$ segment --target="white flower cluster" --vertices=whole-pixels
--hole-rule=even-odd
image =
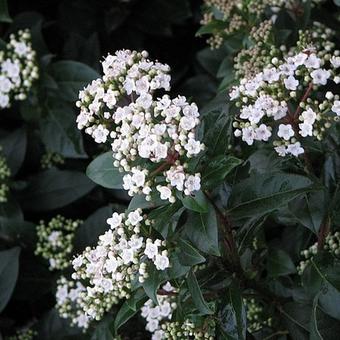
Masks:
[[[158,239],[154,241],[144,238],[141,234],[141,229],[150,226],[150,222],[147,217],[142,215],[141,208],[126,214],[121,214],[115,213],[106,221],[112,228],[99,237],[99,241],[96,247],[92,249],[90,247],[86,248],[84,252],[73,260],[73,267],[75,271],[72,275],[73,279],[87,281],[86,290],[82,299],[82,307],[87,314],[92,319],[100,320],[105,312],[111,309],[112,305],[118,303],[120,299],[129,298],[133,279],[138,278],[139,282],[143,282],[148,276],[148,268],[154,265],[157,270],[166,270],[170,265],[165,242]]]
[[[40,255],[45,259],[49,261],[49,270],[61,270],[70,266],[70,256],[73,250],[73,241],[76,230],[82,222],[79,220],[73,221],[75,220],[67,219],[60,215],[58,215],[50,220],[47,224],[43,221],[36,227],[38,239],[35,252],[36,255]]]
[[[104,143],[109,140],[113,149],[114,166],[125,172],[124,181],[124,188],[132,196],[138,193],[144,193],[149,200],[151,192],[155,190],[159,192],[161,199],[175,202],[174,189],[182,191],[186,196],[200,189],[200,173],[190,174],[187,170],[187,161],[192,157],[198,154],[205,146],[195,139],[195,129],[199,123],[199,113],[196,104],[189,104],[183,95],[172,100],[167,94],[155,99],[155,90],[161,90],[169,91],[170,84],[169,66],[158,62],[153,62],[147,59],[147,52],[138,52],[126,50],[122,50],[113,55],[108,55],[102,63],[104,74],[102,78],[95,80],[80,93],[77,105],[81,110],[77,118],[78,129],[84,129],[98,143]],[[163,180],[158,177],[163,175]]]
[[[264,327],[271,327],[273,322],[272,318],[267,316],[263,305],[258,302],[254,299],[253,298],[251,299],[243,299],[246,308],[247,324],[247,329],[249,333],[253,333],[258,331],[262,329]]]
[[[25,328],[16,332],[15,335],[10,336],[5,338],[7,340],[33,340],[37,334],[38,333],[30,328]]]
[[[4,50],[0,52],[0,109],[11,107],[11,100],[25,100],[33,82],[38,78],[38,70],[36,58],[36,53],[32,48],[30,40],[31,40],[31,36],[28,30],[18,31],[17,35],[11,34],[9,43],[6,46]]]
[[[6,159],[4,157],[0,156],[0,203],[2,203],[7,202],[7,198],[9,190],[8,181],[9,178],[11,174],[10,168],[8,167]],[[1,146],[0,148],[0,153],[1,151]]]
[[[56,308],[60,316],[61,317],[70,320],[72,326],[76,326],[85,330],[89,327],[90,321],[89,317],[85,313],[82,309],[80,302],[82,298],[81,292],[85,292],[86,290],[84,286],[78,281],[68,280],[63,276],[57,281],[56,300]]]
[[[172,315],[177,306],[172,295],[157,295],[158,305],[155,305],[152,300],[148,300],[141,309],[141,316],[146,319],[146,330],[152,333],[152,340],[160,340],[164,339],[164,332],[161,327],[161,323],[171,320]],[[170,282],[168,282],[161,288],[165,292],[174,292],[175,288],[171,286]]]
[[[248,145],[252,145],[255,141],[267,141],[274,135],[279,138],[273,142],[276,152],[281,156],[289,155],[298,156],[305,152],[300,140],[306,137],[314,137],[321,141],[324,131],[331,126],[331,122],[340,118],[340,104],[339,97],[328,90],[320,100],[320,90],[331,80],[337,85],[340,81],[339,72],[340,62],[339,51],[335,51],[330,60],[319,58],[312,50],[307,50],[292,57],[288,57],[284,63],[280,63],[277,59],[272,61],[276,66],[266,68],[252,79],[243,79],[239,86],[234,87],[230,93],[231,100],[237,100],[236,104],[240,109],[240,113],[234,124],[236,137],[241,137]]]
[[[326,236],[325,242],[323,248],[323,250],[328,252],[333,255],[333,256],[338,257],[340,256],[340,231],[339,233],[338,231],[333,234],[331,233]],[[304,270],[310,262],[311,258],[313,258],[318,252],[318,246],[317,242],[311,246],[307,249],[301,251],[301,255],[302,255],[304,259],[300,262],[297,268],[298,274],[301,276]]]

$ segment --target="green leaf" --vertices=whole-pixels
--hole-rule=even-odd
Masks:
[[[161,277],[160,273],[153,264],[152,266],[148,267],[148,275],[149,275],[142,284],[144,290],[147,295],[156,305],[158,304],[157,295],[157,291],[161,282]]]
[[[108,207],[103,207],[97,210],[86,219],[83,224],[80,225],[76,231],[74,242],[75,248],[79,250],[83,250],[88,246],[94,246],[98,241],[98,237],[103,234],[109,229],[109,227],[106,221],[112,214],[112,208],[107,206]]]
[[[149,219],[153,220],[152,227],[156,230],[166,239],[168,235],[174,232],[177,225],[178,221],[184,210],[179,201],[176,201],[175,203],[153,209],[148,215]]]
[[[184,227],[184,232],[187,237],[195,247],[204,252],[216,256],[220,256],[218,245],[218,224],[216,214],[214,209],[209,203],[209,209],[207,213],[202,213],[190,212],[190,213]]]
[[[76,119],[71,105],[54,101],[47,104],[47,114],[40,122],[40,132],[42,140],[45,145],[47,150],[60,154],[67,158],[86,158],[87,156],[84,150],[83,141],[81,133],[76,127]]]
[[[153,209],[157,207],[162,206],[168,205],[168,201],[164,200],[161,200],[158,194],[154,193],[155,194],[151,194],[151,200],[147,201],[145,195],[143,194],[136,195],[132,198],[128,207],[128,211],[130,211],[138,209],[138,208],[143,209]]]
[[[99,156],[92,161],[88,166],[86,172],[87,175],[93,182],[106,188],[115,189],[122,189],[123,181],[123,173],[119,172],[118,168],[114,167],[113,162],[112,152],[109,151]]]
[[[196,36],[200,36],[205,34],[209,34],[213,33],[217,31],[221,31],[225,29],[227,27],[227,23],[223,21],[217,20],[212,20],[207,24],[203,26],[197,31]]]
[[[195,211],[201,213],[207,213],[208,211],[208,201],[203,192],[202,191],[198,191],[193,194],[194,195],[189,196],[180,194],[180,198],[183,204],[183,206],[190,210]]]
[[[203,172],[202,184],[204,188],[209,189],[213,188],[222,183],[227,175],[236,167],[242,163],[242,161],[236,157],[220,155],[210,160],[207,166]]]
[[[28,210],[33,211],[43,211],[56,209],[74,202],[88,193],[94,188],[94,184],[81,172],[75,171],[64,171],[55,169],[51,169],[46,171],[39,173],[29,181],[28,186],[21,192],[20,197],[23,207]]]
[[[103,320],[96,325],[95,330],[92,335],[91,338],[91,340],[114,340],[114,338],[110,330],[110,327],[111,317],[107,317],[107,318]]]
[[[333,0],[335,5],[336,5],[340,7],[340,0]]]
[[[246,336],[246,314],[241,293],[239,288],[234,282],[229,289],[229,300],[232,307],[232,308],[236,323],[237,335],[238,335],[237,339],[244,340],[245,340]]]
[[[279,173],[256,174],[251,175],[248,179],[244,180],[235,186],[232,191],[230,207],[229,212],[235,220],[249,217],[253,218],[265,215],[275,211],[297,197],[307,192],[316,191],[321,188],[316,186],[307,178],[299,175],[282,173],[278,172]]]
[[[275,277],[296,273],[296,268],[293,262],[288,254],[282,250],[278,249],[271,249],[268,254],[267,266],[267,270],[270,276]]]
[[[11,219],[0,217],[0,238],[9,242],[15,243],[23,245],[28,246],[32,249],[34,249],[36,242],[36,225],[33,223],[20,220],[16,219]]]
[[[2,148],[1,152],[6,158],[9,167],[10,167],[12,176],[16,175],[20,168],[23,162],[25,157],[27,144],[27,140],[26,131],[22,128],[21,128],[9,134],[0,140],[0,144]]]
[[[299,223],[311,230],[313,233],[317,234],[319,230],[325,214],[326,210],[325,204],[322,203],[325,202],[325,195],[324,191],[319,191],[315,192],[308,193],[302,197],[296,199],[289,204],[289,208]]]
[[[0,0],[0,22],[11,23],[12,21],[12,20],[9,14],[7,0]]]
[[[185,266],[193,266],[197,264],[205,262],[206,260],[190,243],[184,240],[179,239],[178,242],[179,247],[181,251],[179,258],[180,263],[184,265]]]
[[[186,281],[191,295],[194,303],[197,309],[204,315],[209,314],[213,314],[213,311],[210,309],[203,296],[199,285],[195,275],[192,270],[189,273]]]
[[[98,73],[88,66],[79,62],[73,61],[61,61],[54,63],[51,67],[51,74],[56,81],[59,87],[58,95],[65,100],[73,102],[77,100],[79,92],[82,89],[89,83],[93,80],[99,77]]]
[[[5,308],[10,299],[17,281],[18,276],[19,264],[19,260],[20,248],[16,247],[8,250],[2,251],[0,253],[0,312]]]
[[[125,301],[121,307],[116,315],[115,321],[114,322],[114,326],[115,332],[117,332],[119,328],[123,325],[136,314],[139,309],[143,306],[147,299],[147,297],[143,294],[141,294],[138,290],[129,300]]]

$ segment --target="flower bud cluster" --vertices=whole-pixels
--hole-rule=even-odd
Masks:
[[[6,159],[2,156],[0,156],[0,203],[4,203],[7,202],[7,198],[9,190],[8,181],[11,174],[10,168],[8,167]],[[0,146],[0,150],[1,152],[1,148]]]
[[[325,242],[322,250],[326,251],[333,255],[333,256],[338,257],[340,256],[340,231],[339,233],[338,231],[333,234],[331,233],[326,236]],[[297,268],[298,274],[301,276],[304,270],[310,262],[310,261],[318,252],[318,246],[317,242],[310,246],[309,248],[302,251],[301,252],[303,259],[299,264]]]
[[[7,340],[33,340],[34,338],[37,334],[37,332],[29,328],[25,328],[25,329],[20,330],[15,333],[15,335],[11,336],[7,338],[5,339]]]
[[[246,307],[247,325],[247,329],[249,333],[253,333],[258,331],[262,329],[264,327],[271,327],[272,325],[272,318],[266,316],[266,314],[263,305],[258,302],[254,299],[244,299],[244,303]]]
[[[56,308],[60,316],[65,319],[70,319],[71,325],[85,330],[89,327],[90,321],[89,317],[84,312],[81,307],[82,292],[86,291],[85,287],[78,281],[68,280],[63,276],[57,281],[56,300]]]
[[[267,141],[272,137],[276,137],[273,143],[276,151],[280,156],[292,155],[297,156],[305,152],[301,142],[303,138],[312,137],[321,140],[326,130],[330,127],[332,122],[339,120],[340,112],[340,97],[324,90],[324,86],[331,82],[336,84],[340,82],[339,72],[340,62],[339,51],[335,51],[333,57],[321,59],[312,50],[306,50],[286,59],[284,63],[280,63],[277,59],[272,61],[275,66],[266,68],[251,79],[243,79],[239,86],[234,87],[230,93],[231,100],[236,101],[236,106],[240,108],[240,112],[233,125],[236,129],[234,133],[236,137],[241,137],[248,145],[252,145],[255,141]]]
[[[170,340],[179,339],[208,340],[212,340],[216,339],[215,330],[216,325],[215,320],[211,319],[212,318],[207,318],[204,323],[204,324],[199,326],[195,324],[195,323],[188,319],[183,322],[173,321],[165,322],[162,326],[162,331],[164,332],[161,337],[152,340],[165,339],[172,339]]]
[[[147,322],[146,326],[146,330],[152,333],[152,340],[159,340],[164,339],[164,332],[161,328],[161,324],[167,321],[171,320],[173,312],[177,307],[174,296],[164,294],[166,295],[157,295],[158,305],[155,305],[151,299],[148,300],[141,309],[141,315]],[[168,282],[161,288],[165,293],[169,292],[170,293],[175,291],[174,287]]]
[[[80,93],[77,105],[80,109],[80,113],[77,118],[78,129],[83,129],[98,143],[111,142],[115,167],[124,173],[124,188],[132,196],[139,193],[144,193],[150,200],[150,194],[154,191],[160,194],[161,199],[175,202],[175,190],[183,191],[186,196],[200,189],[200,173],[190,174],[187,169],[189,159],[199,153],[205,146],[195,139],[195,130],[199,123],[199,113],[196,104],[189,104],[183,95],[172,100],[167,94],[155,99],[155,90],[161,90],[169,91],[170,85],[169,65],[151,61],[147,59],[147,52],[138,52],[126,50],[122,50],[106,57],[102,64],[104,74],[102,78],[95,80]]]
[[[36,58],[36,52],[32,49],[31,40],[31,33],[27,30],[20,30],[16,35],[11,33],[9,42],[6,46],[4,50],[0,52],[0,109],[11,107],[11,100],[25,100],[29,91],[31,88],[33,83],[38,77],[38,70]]]
[[[76,280],[82,280],[86,282],[86,290],[83,294],[81,305],[83,309],[91,319],[100,320],[106,311],[110,310],[113,305],[118,303],[122,299],[129,299],[132,288],[132,280],[137,279],[142,283],[148,276],[148,271],[151,266],[155,266],[157,270],[162,271],[170,267],[169,259],[165,241],[157,239],[154,241],[141,235],[141,230],[149,229],[151,222],[142,213],[141,208],[125,214],[114,213],[107,221],[111,228],[104,234],[100,236],[97,246],[92,249],[88,246],[83,253],[75,258],[72,263],[75,271],[71,277]]]
[[[41,167],[43,169],[48,169],[55,166],[61,164],[59,165],[64,164],[65,161],[63,156],[57,153],[51,151],[47,151],[42,157],[40,161]]]
[[[66,219],[65,217],[58,215],[50,220],[47,224],[43,221],[36,227],[38,239],[36,247],[35,254],[41,256],[49,262],[49,270],[61,270],[67,268],[70,264],[70,256],[73,250],[73,241],[76,230],[82,222],[79,220]]]

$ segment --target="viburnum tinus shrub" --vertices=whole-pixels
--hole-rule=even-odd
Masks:
[[[340,328],[339,191],[340,171],[340,105],[339,76],[340,57],[338,37],[339,15],[336,1],[237,1],[204,1],[202,27],[197,34],[211,34],[210,46],[198,53],[195,70],[205,69],[210,75],[195,77],[181,86],[171,86],[181,77],[153,51],[108,48],[104,50],[99,73],[80,63],[69,61],[52,61],[48,55],[38,56],[39,80],[20,107],[21,123],[30,134],[29,144],[37,137],[44,150],[35,167],[30,164],[29,171],[11,156],[9,145],[20,145],[18,135],[5,133],[1,183],[5,202],[1,203],[0,235],[5,244],[0,253],[0,283],[4,283],[4,299],[0,293],[0,310],[7,304],[17,312],[23,301],[33,307],[29,317],[11,327],[4,317],[5,333],[16,339],[76,338],[83,339],[298,339],[337,339]],[[174,5],[177,21],[182,11],[183,0],[161,5],[162,1],[153,1],[145,24],[135,24],[146,30],[156,15],[162,19],[157,34],[161,33],[172,16],[163,14]],[[200,94],[211,90],[212,83],[217,97],[207,103]],[[128,31],[132,20],[138,20],[136,13],[124,27]],[[105,15],[105,26],[99,30],[102,35],[110,21]],[[73,34],[66,46],[72,46]],[[93,56],[91,47],[85,54]],[[80,39],[75,46],[83,46]]]
[[[80,280],[84,290],[79,292],[79,305],[92,322],[102,319],[115,303],[121,305],[111,326],[118,335],[122,325],[141,315],[153,339],[217,339],[274,338],[278,336],[288,339],[316,337],[331,339],[331,328],[340,326],[336,302],[339,297],[338,272],[338,208],[339,110],[339,53],[334,31],[325,24],[311,20],[310,12],[318,10],[319,2],[268,3],[261,5],[255,12],[264,16],[257,29],[246,29],[251,21],[233,27],[240,33],[241,43],[224,53],[229,64],[234,62],[233,69],[234,78],[223,82],[223,90],[214,101],[201,111],[184,96],[172,98],[168,95],[171,72],[169,66],[148,59],[148,53],[123,50],[107,56],[103,62],[103,76],[95,80],[81,91],[77,105],[80,110],[76,123],[98,143],[104,143],[112,149],[94,160],[88,167],[87,174],[95,182],[108,188],[125,189],[132,198],[125,216],[115,214],[107,220],[113,230],[100,236],[97,247],[87,250],[73,261],[73,280]],[[288,32],[283,19],[287,13],[293,14],[294,27]],[[225,28],[221,43],[230,44],[235,38]],[[224,15],[213,29],[223,29],[222,23],[231,24],[230,16]],[[236,12],[242,15],[255,8],[236,4]],[[133,222],[126,218],[137,211],[141,221]],[[242,45],[247,33],[252,42]],[[208,33],[210,23],[199,32]],[[214,16],[219,5],[212,3]],[[165,256],[159,264],[156,257]],[[223,61],[219,73],[227,65]]]

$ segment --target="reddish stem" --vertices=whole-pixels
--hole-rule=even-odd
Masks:
[[[300,105],[300,104],[305,102],[309,96],[313,88],[313,82],[309,83],[308,88],[307,88],[305,93],[301,99],[294,114],[294,119],[298,118],[298,116],[301,112],[302,108]]]

